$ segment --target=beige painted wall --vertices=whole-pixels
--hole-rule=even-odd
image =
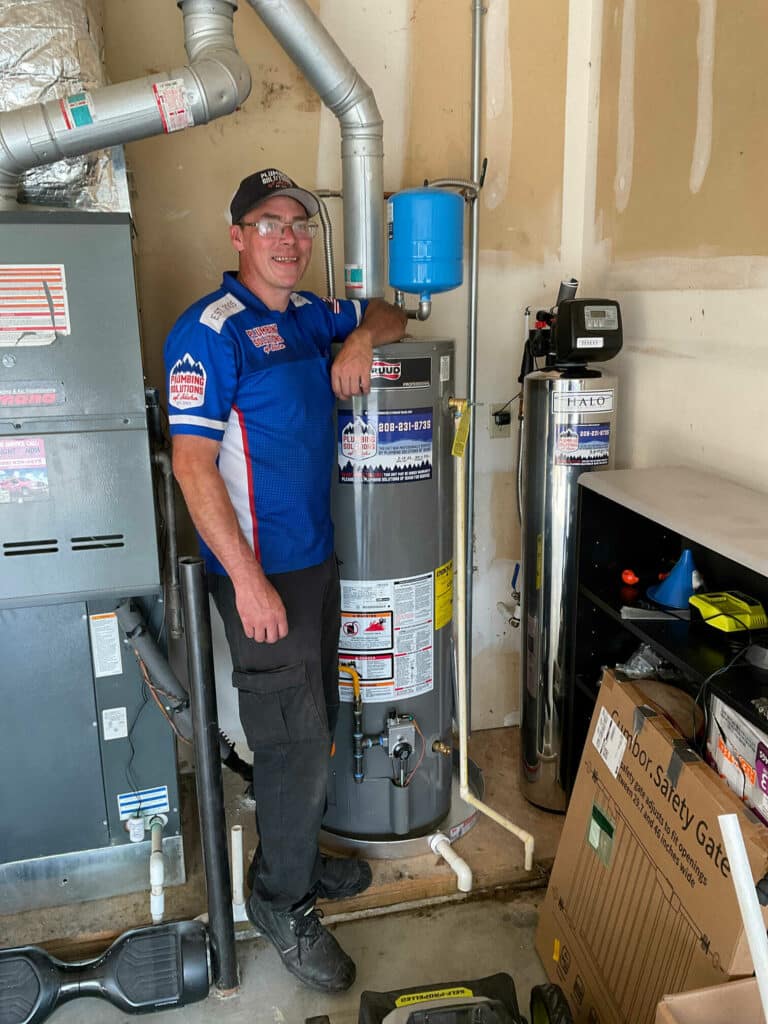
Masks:
[[[478,364],[474,668],[476,680],[473,714],[475,728],[515,722],[518,714],[518,638],[496,606],[509,597],[509,583],[520,546],[514,498],[515,439],[488,439],[489,403],[504,402],[516,393],[523,332],[522,311],[527,304],[551,304],[564,271],[559,262],[568,13],[568,1],[496,0],[487,5],[482,150],[489,162],[481,210]],[[240,177],[259,166],[276,165],[313,187],[340,187],[339,128],[245,2],[235,16],[236,40],[252,71],[255,89],[240,111],[227,119],[169,137],[147,140],[127,147],[137,233],[137,254],[146,366],[153,381],[162,381],[161,348],[168,329],[187,304],[218,285],[221,270],[232,265],[226,231],[227,203]],[[312,5],[372,87],[385,120],[385,189],[418,185],[425,178],[470,174],[471,9],[465,0],[393,0],[385,5],[347,0],[318,0]],[[104,0],[107,66],[113,82],[185,63],[180,16],[174,4],[145,0]],[[436,300],[432,320],[412,328],[415,335],[456,338],[458,391],[465,392],[467,316],[466,287]],[[308,286],[322,289],[322,265],[315,257]],[[340,202],[330,201],[336,238],[341,238]],[[219,676],[227,677],[226,657],[217,643]]]

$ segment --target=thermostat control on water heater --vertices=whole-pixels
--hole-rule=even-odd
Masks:
[[[571,363],[582,363],[608,360],[617,354],[622,346],[622,330],[621,313],[618,303],[612,300],[571,298],[563,301],[557,306],[557,314],[552,323],[554,356],[556,364]]]

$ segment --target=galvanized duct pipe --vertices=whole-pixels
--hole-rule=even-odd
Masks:
[[[372,92],[304,0],[248,0],[271,33],[299,68],[325,104],[340,121],[342,140],[342,181],[344,220],[345,285],[348,297],[381,297],[384,291],[383,242],[383,122]]]
[[[177,0],[183,14],[186,51],[191,65],[117,85],[0,113],[0,209],[15,207],[20,175],[27,170],[68,157],[79,156],[90,151],[204,123],[233,111],[247,98],[251,86],[250,71],[238,53],[234,43],[233,16],[238,0]]]

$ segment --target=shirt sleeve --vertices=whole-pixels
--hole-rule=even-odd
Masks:
[[[223,437],[238,386],[239,370],[236,347],[232,339],[224,332],[220,334],[200,322],[196,315],[188,312],[179,319],[170,332],[163,350],[167,375],[169,424],[171,436],[182,434],[200,436],[220,441]]]
[[[329,343],[344,341],[348,335],[360,325],[368,304],[367,299],[355,300],[328,298],[323,298],[322,303],[330,323],[331,335]]]

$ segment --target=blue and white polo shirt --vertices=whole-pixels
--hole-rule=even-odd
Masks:
[[[218,466],[243,532],[267,575],[310,567],[324,561],[333,552],[333,529],[330,517],[330,483],[334,461],[333,396],[330,381],[331,343],[345,339],[360,323],[367,302],[354,300],[324,300],[309,292],[293,292],[285,312],[270,310],[231,273],[224,273],[221,289],[196,302],[178,319],[163,348],[168,378],[169,419],[172,437],[183,433],[220,441]],[[226,572],[200,537],[201,552],[209,571]]]

